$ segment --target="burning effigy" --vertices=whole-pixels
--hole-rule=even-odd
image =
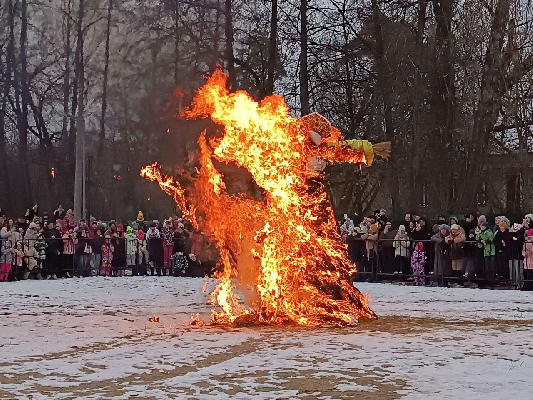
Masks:
[[[341,238],[323,180],[325,162],[370,165],[375,155],[387,158],[390,153],[390,143],[372,144],[361,140],[343,141],[339,130],[317,113],[300,118],[292,116],[283,96],[271,95],[258,102],[245,91],[230,92],[226,84],[226,75],[218,69],[197,92],[191,104],[184,114],[186,118],[209,118],[223,129],[221,136],[208,139],[204,131],[199,137],[200,167],[193,181],[194,188],[187,192],[177,179],[162,174],[160,165],[156,163],[142,168],[141,176],[158,183],[162,190],[172,196],[183,213],[196,229],[202,229],[216,244],[220,254],[222,269],[215,274],[216,284],[210,296],[213,307],[211,314],[211,323],[232,325],[255,324],[294,324],[307,326],[352,324],[361,319],[376,319],[376,314],[369,308],[368,298],[351,285],[351,277],[358,269],[348,258],[346,246]],[[264,195],[258,200],[244,194],[228,194],[222,173],[217,170],[215,162],[233,164],[247,170]]]

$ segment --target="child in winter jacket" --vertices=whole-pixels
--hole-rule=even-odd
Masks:
[[[415,285],[424,285],[425,275],[425,267],[427,258],[424,249],[422,242],[418,242],[415,246],[414,250],[411,257],[411,267],[413,276],[415,281]]]
[[[109,235],[106,235],[104,243],[101,248],[102,258],[102,262],[100,270],[100,276],[111,276],[111,271],[114,254],[115,248],[111,243],[111,239]]]
[[[0,258],[0,281],[8,281],[11,272],[12,265],[16,260],[16,255],[15,251],[12,247],[11,241],[7,240],[4,244],[3,249],[1,249]]]

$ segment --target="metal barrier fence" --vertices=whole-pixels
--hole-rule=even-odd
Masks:
[[[190,257],[191,242],[177,237],[170,243],[166,243],[160,238],[149,239],[141,242],[136,239],[118,238],[69,238],[26,239],[20,240],[0,239],[0,281],[70,277],[145,275],[166,275],[198,277],[211,276],[217,261],[206,259],[202,261],[195,257]]]
[[[429,284],[446,285],[455,283],[482,287],[487,286],[513,286],[519,288],[533,283],[533,252],[530,259],[523,256],[523,241],[512,240],[504,245],[503,243],[491,243],[489,248],[479,241],[465,241],[461,243],[447,243],[443,241],[426,240],[414,242],[410,240],[381,239],[376,241],[370,241],[359,238],[349,238],[348,245],[350,259],[357,265],[358,269],[355,279],[371,281],[412,281],[416,284]]]
[[[201,276],[211,275],[216,266],[216,260],[198,260],[190,257],[191,241],[183,238],[175,238],[172,243],[165,243],[160,237],[143,241],[124,238],[64,238],[58,239],[46,238],[15,241],[4,239],[0,240],[0,280],[45,279],[51,277],[148,275]],[[348,243],[349,256],[357,266],[356,280],[380,281],[412,281],[416,284],[432,284],[445,285],[454,283],[483,286],[512,286],[520,288],[533,283],[533,248],[531,258],[522,256],[523,243],[496,244],[494,250],[488,252],[479,241],[466,241],[460,244],[451,244],[429,240],[417,242],[393,239],[373,241],[350,237]],[[112,257],[105,245],[107,241],[114,249]]]

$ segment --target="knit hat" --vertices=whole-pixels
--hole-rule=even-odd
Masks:
[[[510,226],[511,226],[510,220],[508,218],[504,216],[500,216],[500,219],[501,221],[506,223],[508,228]]]
[[[480,215],[478,218],[478,222],[479,226],[484,225],[482,224],[488,220],[486,218],[485,215]]]
[[[500,229],[501,228],[508,229],[508,225],[506,221],[502,220],[499,224]]]
[[[531,214],[527,214],[526,213],[525,218],[531,218],[529,219],[533,220],[533,214],[529,213]]]
[[[533,236],[533,229],[530,229],[528,230],[526,235],[529,236]]]
[[[372,224],[371,226],[370,224],[369,231],[373,232],[377,232],[378,228],[376,224]]]
[[[460,226],[456,224],[452,224],[454,225],[451,225],[451,229],[452,231],[456,230],[460,230]]]
[[[487,221],[486,220],[479,225],[487,228],[489,225]]]
[[[444,230],[449,233],[450,231],[449,226],[444,224],[443,224],[439,226],[439,231]]]
[[[398,230],[398,231],[405,232],[406,230],[405,225],[399,225]]]
[[[137,237],[138,240],[143,241],[145,239],[145,235],[143,230],[141,228],[138,232]]]
[[[127,232],[128,233],[132,233],[133,230],[131,226],[127,226],[126,230]]]
[[[451,224],[451,221],[454,220],[457,222],[459,222],[459,219],[457,217],[454,216],[450,217],[450,224],[453,225],[455,224]]]
[[[142,212],[143,211],[140,211],[138,212],[137,221],[144,221],[144,216]]]

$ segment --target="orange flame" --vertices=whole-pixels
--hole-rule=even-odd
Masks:
[[[154,314],[153,316],[149,318],[149,322],[158,323],[159,321],[159,317]]]
[[[345,162],[367,164],[365,154],[346,147],[315,146],[309,139],[310,122],[318,118],[324,139],[338,141],[341,133],[322,117],[298,119],[290,115],[288,107],[282,96],[272,95],[257,103],[246,91],[230,93],[226,86],[226,75],[218,69],[197,92],[192,104],[183,114],[189,118],[208,117],[225,129],[221,138],[207,140],[205,132],[200,135],[200,173],[194,183],[194,190],[186,197],[184,188],[172,178],[161,174],[161,167],[156,163],[142,169],[141,175],[152,181],[157,181],[162,190],[172,196],[186,217],[197,227],[196,211],[206,215],[200,226],[218,246],[223,268],[216,276],[217,283],[209,298],[214,306],[211,316],[212,322],[223,324],[278,324],[291,323],[314,326],[324,324],[349,325],[361,318],[376,318],[363,295],[350,283],[350,276],[357,270],[347,257],[346,245],[341,240],[324,186],[320,179],[309,175],[307,164],[310,157],[317,157],[332,162]],[[235,164],[248,170],[257,184],[263,191],[264,199],[258,200],[241,195],[228,195],[223,175],[215,168],[213,160]]]

